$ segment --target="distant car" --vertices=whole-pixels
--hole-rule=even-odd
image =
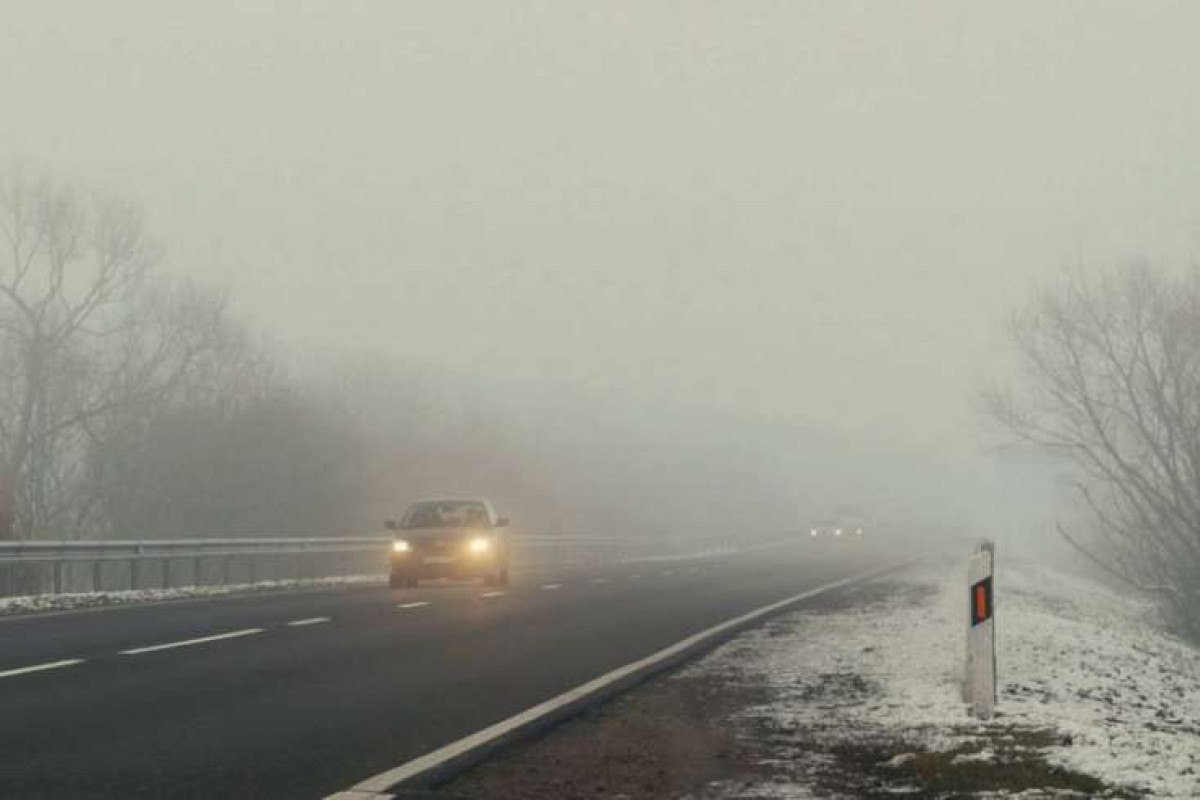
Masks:
[[[848,519],[835,519],[831,520],[820,520],[812,524],[809,532],[810,538],[820,540],[848,540],[861,539],[864,534],[865,527],[862,520]]]
[[[395,588],[417,586],[420,580],[428,578],[483,579],[487,584],[508,585],[510,550],[507,532],[508,520],[498,516],[490,502],[481,498],[420,500],[410,505],[400,521],[389,520],[385,527],[395,532],[390,560],[390,587]]]

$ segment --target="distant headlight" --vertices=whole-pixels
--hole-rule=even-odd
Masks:
[[[835,530],[835,536],[841,536],[843,532],[841,528],[839,528]]]
[[[393,543],[393,552],[400,553],[406,553],[412,550],[411,544],[405,540],[395,540]]]
[[[492,548],[492,544],[491,540],[485,537],[474,537],[468,543],[468,551],[474,555],[481,555],[489,552]]]
[[[818,530],[814,528],[814,529],[811,530],[811,536],[814,537],[818,536]]]
[[[856,534],[857,536],[861,536],[863,534],[863,530],[860,528],[856,530]]]

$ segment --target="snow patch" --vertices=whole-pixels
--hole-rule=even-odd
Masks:
[[[5,615],[70,610],[116,605],[224,596],[229,595],[316,588],[331,588],[385,583],[386,577],[379,575],[355,575],[347,576],[306,579],[276,580],[245,584],[181,587],[166,589],[147,589],[78,593],[36,595],[0,598],[0,615]]]
[[[1049,763],[1092,776],[1110,785],[1133,787],[1157,797],[1200,798],[1200,651],[1157,627],[1153,606],[1143,598],[1123,595],[1097,583],[1041,566],[1000,562],[995,580],[999,684],[998,717],[985,724],[969,716],[960,697],[967,611],[964,567],[954,564],[924,566],[856,588],[838,605],[793,612],[734,640],[684,673],[766,686],[772,701],[743,711],[746,718],[766,723],[780,742],[797,736],[830,743],[868,743],[954,755],[952,763],[988,763],[999,757],[990,745],[1034,748]],[[890,762],[900,767],[917,756],[903,752]]]
[[[955,755],[951,760],[951,763],[957,765],[975,763],[990,763],[996,761],[996,753],[990,749],[986,748],[974,753],[963,753]]]

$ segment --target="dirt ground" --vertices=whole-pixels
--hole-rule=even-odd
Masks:
[[[504,798],[508,800],[589,799],[647,800],[688,795],[709,783],[728,779],[732,775],[758,774],[752,753],[740,745],[734,727],[726,721],[737,709],[756,700],[751,691],[690,681],[665,679],[649,683],[610,703],[588,712],[538,738],[482,764],[423,797],[450,798]]]

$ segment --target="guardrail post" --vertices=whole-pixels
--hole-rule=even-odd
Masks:
[[[984,541],[968,560],[968,620],[966,662],[964,677],[964,698],[972,715],[981,719],[990,719],[994,714],[996,702],[996,668],[994,602],[994,543]]]
[[[192,586],[200,586],[202,571],[202,560],[200,556],[196,556],[193,560],[193,577]]]
[[[141,550],[140,546],[135,549],[135,556],[130,561],[130,590],[137,590],[139,581],[138,579],[139,567],[139,559],[136,554],[140,554]]]
[[[102,575],[103,561],[98,558],[92,562],[92,592],[98,592],[102,590]]]
[[[60,595],[63,591],[63,565],[61,561],[55,561],[53,564],[53,592]]]
[[[162,587],[164,590],[170,588],[171,571],[171,558],[164,558],[162,562],[162,568],[163,572],[162,579]]]

